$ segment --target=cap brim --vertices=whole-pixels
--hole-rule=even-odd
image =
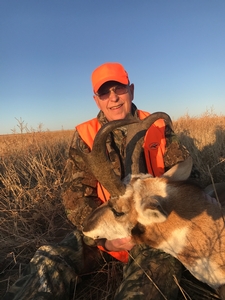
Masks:
[[[128,78],[124,76],[119,77],[107,76],[109,77],[102,78],[95,84],[94,89],[94,93],[98,93],[97,92],[101,86],[105,83],[109,81],[114,81],[127,85],[129,82]]]

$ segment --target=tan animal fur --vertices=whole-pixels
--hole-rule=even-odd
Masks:
[[[225,299],[221,286],[225,284],[225,234],[224,211],[215,199],[209,197],[197,186],[186,181],[189,176],[192,165],[192,160],[190,158],[171,169],[160,178],[154,178],[150,175],[139,174],[131,177],[130,183],[127,185],[125,194],[116,198],[112,198],[106,203],[102,205],[98,208],[89,216],[84,225],[84,234],[95,239],[105,238],[110,240],[132,236],[134,243],[144,243],[168,253],[180,260],[185,267],[199,280],[206,283],[213,288],[219,290],[222,299]]]

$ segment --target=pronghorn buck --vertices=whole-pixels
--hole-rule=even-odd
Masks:
[[[176,165],[159,178],[155,178],[148,174],[143,174],[131,175],[129,183],[126,184],[120,180],[112,173],[109,174],[108,181],[113,182],[116,187],[110,186],[111,199],[95,210],[86,220],[83,231],[85,235],[94,239],[100,239],[104,238],[109,240],[131,236],[135,244],[144,243],[168,253],[175,257],[199,280],[206,283],[210,286],[218,291],[222,299],[225,299],[225,294],[223,285],[225,284],[225,226],[224,211],[217,200],[209,196],[200,188],[187,180],[190,174],[192,167],[192,159],[190,158]],[[222,202],[224,199],[225,183],[223,188],[221,188]],[[105,156],[105,147],[101,154]],[[119,122],[117,127],[124,125]],[[106,165],[110,163],[105,159]],[[85,154],[82,159],[86,159]],[[103,130],[112,130],[112,128]],[[113,125],[115,129],[116,123]],[[101,140],[105,140],[104,136]]]

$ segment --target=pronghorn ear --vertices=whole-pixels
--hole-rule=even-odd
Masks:
[[[159,201],[156,199],[149,197],[147,197],[142,199],[141,209],[141,213],[142,215],[139,221],[144,225],[148,225],[152,223],[159,223],[164,222],[167,218],[168,215],[162,207]]]
[[[175,165],[165,173],[161,176],[164,177],[170,178],[175,181],[180,181],[188,179],[189,175],[190,176],[193,164],[193,161],[190,155],[186,160],[176,164],[177,165]]]

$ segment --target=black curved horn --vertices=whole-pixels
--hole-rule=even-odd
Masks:
[[[84,153],[77,143],[77,150],[79,154],[83,159],[97,180],[107,189],[111,196],[115,196],[124,195],[126,187],[119,176],[114,173],[113,169],[112,164],[109,160],[107,155],[106,144],[106,140],[109,133],[115,129],[123,126],[128,125],[127,146],[126,153],[127,151],[125,164],[126,174],[128,174],[132,172],[128,172],[131,168],[131,160],[133,160],[134,167],[132,168],[133,172],[132,173],[140,173],[139,167],[136,166],[142,147],[143,141],[144,136],[147,130],[156,120],[160,119],[164,119],[172,128],[172,123],[171,119],[167,113],[161,112],[157,112],[152,114],[146,118],[142,120],[136,118],[131,115],[124,119],[112,121],[102,126],[96,135],[93,145],[92,151],[89,153]]]

